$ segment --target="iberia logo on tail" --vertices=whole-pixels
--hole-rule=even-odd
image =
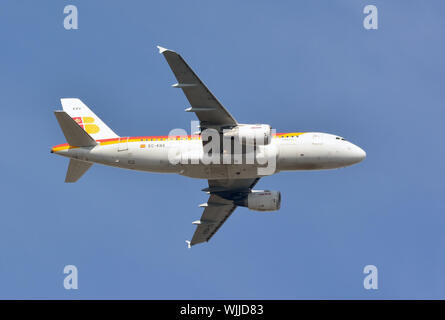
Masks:
[[[94,134],[99,132],[100,130],[100,128],[95,124],[94,123],[94,118],[90,117],[74,117],[73,119],[77,122],[79,126],[80,126],[89,134]]]

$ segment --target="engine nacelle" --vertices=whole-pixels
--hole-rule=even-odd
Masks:
[[[280,209],[281,203],[281,194],[279,191],[259,190],[252,190],[248,195],[245,202],[245,206],[252,210],[259,211],[275,211]]]
[[[270,125],[264,124],[257,124],[253,125],[247,124],[241,124],[227,132],[223,133],[225,137],[235,137],[239,143],[246,145],[267,145],[271,142],[272,136],[272,130]]]

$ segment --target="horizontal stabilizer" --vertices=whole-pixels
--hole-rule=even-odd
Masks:
[[[70,160],[65,180],[66,183],[73,183],[77,181],[92,165],[93,163],[81,161],[81,160],[74,159],[70,159]]]
[[[70,117],[65,111],[54,111],[57,120],[69,145],[74,146],[82,147],[93,146],[97,145],[97,142],[83,129],[77,124],[75,120]]]

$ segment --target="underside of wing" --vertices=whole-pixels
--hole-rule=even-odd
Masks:
[[[235,202],[251,190],[260,178],[254,179],[220,180],[209,180],[209,187],[202,190],[211,193],[207,203],[200,205],[205,208],[200,220],[194,222],[192,223],[198,226],[191,241],[187,241],[189,247],[196,244],[209,241],[212,237],[219,229],[235,210],[237,206]]]
[[[200,220],[193,223],[197,225],[197,228],[189,245],[194,245],[203,242],[209,241],[210,239],[218,230],[236,208],[236,206],[233,201],[227,200],[217,195],[211,195],[208,201],[205,205],[205,208]]]
[[[206,128],[212,128],[231,127],[237,125],[236,121],[233,117],[215,97],[184,60],[178,53],[158,46],[160,53],[163,54],[174,74],[178,82],[172,86],[174,87],[182,89],[191,106],[192,107],[186,109],[186,111],[195,112],[201,123],[201,129]]]

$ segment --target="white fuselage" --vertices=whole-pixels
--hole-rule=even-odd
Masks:
[[[142,171],[165,173],[175,173],[194,178],[207,179],[231,179],[254,178],[272,174],[280,171],[333,169],[348,166],[360,162],[365,158],[366,154],[362,149],[338,136],[324,133],[310,132],[306,133],[290,133],[276,134],[268,145],[256,147],[256,151],[263,155],[263,161],[259,163],[255,162],[248,162],[244,157],[235,164],[232,159],[224,163],[203,163],[204,148],[200,136],[187,136],[171,139],[167,137],[130,137],[99,141],[98,145],[91,147],[71,147],[66,144],[53,147],[52,152],[71,158],[116,167]],[[269,170],[261,172],[257,168],[265,168],[270,166]],[[269,159],[265,163],[264,159]]]

